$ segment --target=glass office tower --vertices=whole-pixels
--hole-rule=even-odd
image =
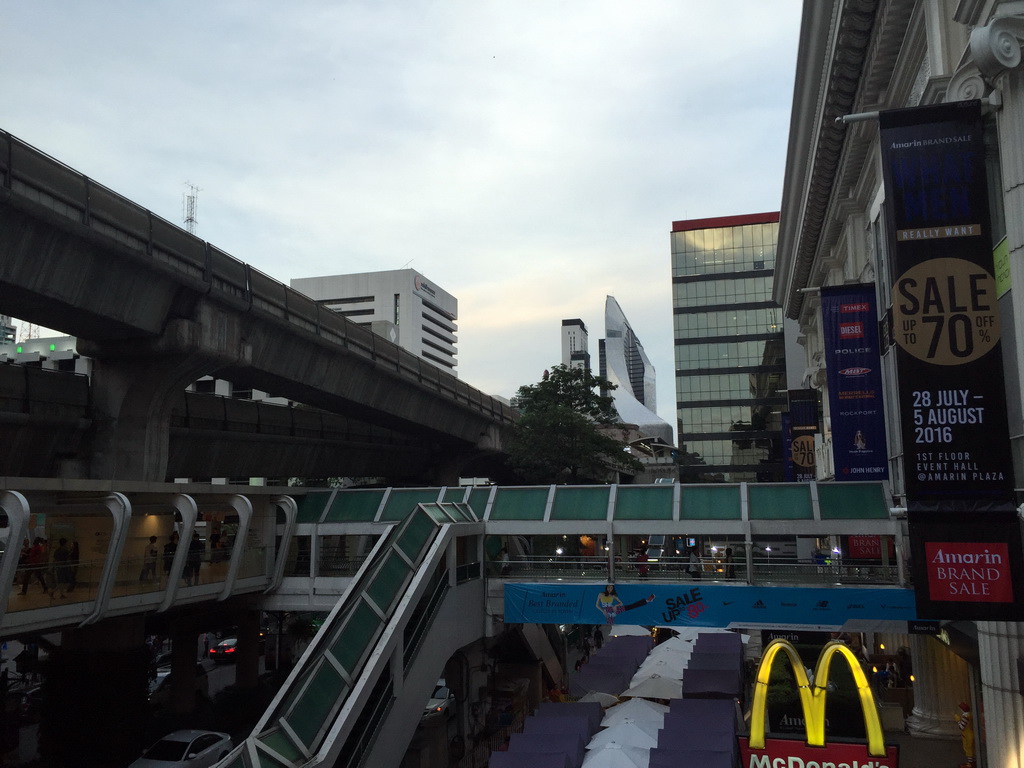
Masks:
[[[676,388],[680,482],[705,482],[782,481],[781,412],[785,407],[786,384],[782,314],[772,297],[779,212],[673,222],[671,237]]]

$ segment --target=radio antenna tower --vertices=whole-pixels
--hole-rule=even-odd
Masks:
[[[20,328],[22,336],[21,341],[23,342],[40,338],[40,327],[32,323],[22,321]]]
[[[196,217],[197,203],[197,197],[200,190],[196,185],[186,182],[189,191],[183,194],[183,219],[186,230],[191,234],[195,234],[197,221]]]

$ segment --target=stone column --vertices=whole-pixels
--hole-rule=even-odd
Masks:
[[[1024,764],[1024,702],[1019,685],[1017,663],[1024,653],[1024,624],[1012,622],[977,622],[979,655],[984,716],[983,720],[984,728],[983,741],[977,741],[981,737],[978,713],[975,713],[976,750],[985,749],[985,764],[993,768],[1021,768]]]
[[[927,738],[958,738],[960,732],[954,716],[959,702],[969,699],[968,663],[949,650],[936,639],[927,635],[912,635],[910,639],[914,678],[914,708],[906,723],[908,731],[915,736]]]

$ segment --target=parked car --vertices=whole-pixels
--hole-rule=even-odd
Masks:
[[[157,668],[155,677],[151,679],[149,689],[149,703],[156,708],[168,706],[171,700],[173,679],[170,666]],[[195,696],[207,698],[209,694],[209,686],[208,673],[201,663],[196,663]]]
[[[37,685],[27,688],[19,688],[8,690],[6,694],[6,701],[5,706],[6,712],[15,714],[20,725],[25,725],[39,722],[42,699],[42,687]]]
[[[424,709],[423,718],[438,716],[444,716],[447,720],[454,716],[455,709],[455,699],[444,679],[439,679],[431,696]]]
[[[226,757],[232,748],[231,738],[228,733],[197,730],[179,730],[165,736],[143,752],[142,756],[133,762],[128,768],[208,768]]]
[[[214,646],[209,649],[209,658],[218,663],[222,663],[231,662],[236,660],[237,646],[237,637],[226,637]]]

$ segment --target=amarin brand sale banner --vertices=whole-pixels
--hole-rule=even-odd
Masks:
[[[882,112],[880,118],[883,170],[893,256],[892,312],[897,361],[908,511],[991,511],[1014,509],[1012,466],[1005,401],[1000,324],[993,262],[980,104],[975,101]]]

